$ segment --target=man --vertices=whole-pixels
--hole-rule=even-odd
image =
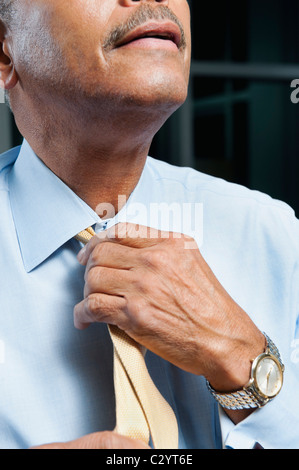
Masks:
[[[125,448],[148,447],[142,442],[116,434],[112,372],[112,347],[105,324],[115,325],[147,349],[146,362],[154,381],[175,412],[179,428],[180,448],[281,448],[299,447],[296,369],[291,359],[298,318],[298,293],[299,225],[290,208],[268,197],[188,169],[175,168],[147,157],[152,138],[168,117],[184,102],[187,92],[190,61],[190,24],[188,4],[185,0],[71,0],[2,1],[0,73],[17,125],[25,140],[21,149],[14,149],[1,157],[1,235],[2,255],[1,332],[5,356],[1,366],[1,406],[0,446],[10,448]],[[102,236],[94,237],[84,249],[75,238],[76,234],[90,225]],[[152,207],[161,203],[174,208],[173,218],[147,217]],[[194,208],[192,222],[203,208],[203,220],[194,229],[183,215],[189,207]],[[260,388],[253,392],[248,383],[253,372]],[[245,408],[243,386],[251,408]],[[267,347],[267,363],[259,362]]]

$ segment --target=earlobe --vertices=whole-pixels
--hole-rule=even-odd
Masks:
[[[3,84],[4,82],[4,87],[6,90],[10,90],[15,87],[18,82],[18,77],[13,64],[11,64],[10,68],[5,75],[5,81],[2,77]],[[1,71],[0,73],[0,80],[1,78]]]

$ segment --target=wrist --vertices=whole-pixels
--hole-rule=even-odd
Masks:
[[[218,366],[211,374],[206,376],[207,381],[208,381],[213,389],[221,393],[227,393],[237,391],[246,386],[250,379],[251,375],[252,366],[254,359],[265,351],[267,343],[265,336],[257,329],[254,335],[253,333],[248,340],[241,338],[229,338],[218,360]]]
[[[257,356],[252,363],[250,378],[247,384],[240,389],[226,393],[227,392],[218,392],[212,388],[210,384],[207,382],[208,389],[223,408],[233,410],[241,410],[253,408],[259,408],[265,405],[270,401],[277,396],[281,389],[283,382],[284,366],[279,351],[271,339],[264,333],[266,344],[265,351]]]

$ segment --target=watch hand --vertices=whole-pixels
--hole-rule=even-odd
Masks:
[[[272,365],[267,375],[267,387],[268,389],[270,374],[271,376],[271,372],[273,368],[273,367]]]

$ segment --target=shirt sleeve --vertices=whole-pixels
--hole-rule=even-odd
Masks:
[[[298,398],[299,380],[299,225],[298,220],[288,211],[282,211],[279,218],[273,218],[268,224],[271,229],[266,238],[267,244],[272,240],[271,250],[268,254],[268,264],[273,263],[270,271],[266,275],[264,286],[269,289],[267,294],[269,302],[261,315],[259,326],[274,341],[280,352],[285,368],[283,385],[279,395],[263,407],[258,409],[237,425],[232,424],[222,409],[220,413],[220,419],[224,448],[243,449],[263,448],[268,449],[299,449],[299,402]],[[258,298],[255,306],[258,310],[262,300]],[[257,320],[260,313],[255,313]]]
[[[222,437],[222,449],[252,449],[263,448],[257,441],[248,435],[238,435],[234,440],[234,442],[230,442],[229,435],[235,427],[235,425],[225,412],[219,404],[219,414],[220,422]],[[234,447],[231,446],[234,445]]]
[[[257,448],[270,449],[299,449],[299,436],[298,432],[299,414],[299,409],[297,393],[299,385],[298,374],[299,376],[299,338],[297,337],[291,342],[288,361],[284,361],[285,365],[284,383],[280,394],[270,402],[263,407],[254,411],[251,415],[237,425],[234,424],[222,408],[219,405],[219,414],[222,437],[222,443],[223,449],[253,449]]]
[[[291,299],[289,304],[290,312],[293,320],[286,324],[285,331],[281,331],[276,333],[275,343],[277,344],[282,355],[282,359],[285,366],[284,380],[282,389],[278,396],[261,408],[256,410],[244,420],[235,426],[222,408],[219,413],[223,442],[223,448],[240,449],[252,449],[261,447],[265,449],[299,449],[299,403],[298,399],[299,377],[299,271],[297,268],[292,281],[293,286]]]
[[[253,449],[257,444],[265,449],[299,449],[298,432],[299,409],[295,395],[296,383],[298,388],[298,379],[290,372],[286,374],[284,386],[279,396],[262,408],[258,409],[247,418],[235,426],[225,414],[223,410],[220,411],[220,418],[223,440],[223,448],[238,449]]]
[[[221,430],[222,438],[222,445],[223,449],[227,448],[225,443],[228,436],[230,432],[234,427],[235,425],[227,415],[223,409],[220,405],[218,405]]]

